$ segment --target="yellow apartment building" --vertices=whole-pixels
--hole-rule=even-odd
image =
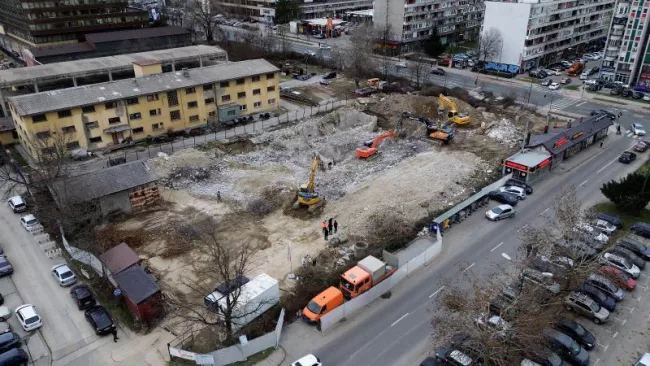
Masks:
[[[81,149],[95,150],[120,143],[125,139],[131,138],[136,141],[163,134],[169,131],[189,130],[214,122],[218,123],[231,120],[242,115],[255,115],[279,108],[279,69],[263,59],[256,59],[168,73],[162,73],[161,63],[142,61],[133,64],[136,78],[43,92],[9,98],[9,108],[21,143],[33,158],[39,160],[41,155],[57,151]]]

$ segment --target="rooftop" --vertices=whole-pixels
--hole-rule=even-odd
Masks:
[[[123,242],[100,255],[100,259],[111,273],[114,276],[126,269],[138,263],[140,259],[136,253],[125,243]]]
[[[545,151],[533,150],[517,153],[506,160],[529,167],[535,167],[545,160],[551,157],[549,153]]]
[[[544,146],[551,154],[558,154],[588,138],[600,131],[612,125],[613,123],[608,115],[604,114],[601,114],[584,119],[574,120],[574,124],[572,127],[560,128],[555,128],[551,130],[546,134],[532,136],[528,145],[529,147]]]
[[[197,45],[192,46],[161,50],[96,58],[62,62],[14,69],[0,70],[0,88],[5,88],[57,80],[65,78],[104,74],[110,71],[132,70],[134,62],[142,60],[154,60],[163,63],[174,61],[184,61],[197,59],[201,57],[209,58],[218,57],[226,58],[227,54],[223,49],[213,46]]]
[[[169,91],[194,86],[219,82],[277,71],[280,69],[263,59],[257,59],[198,68],[182,71],[150,75],[138,78],[95,84],[12,97],[8,98],[10,103],[14,106],[18,115],[25,116],[36,114],[113,101],[149,94]]]
[[[7,131],[15,130],[14,120],[10,117],[0,117],[0,132]]]
[[[119,41],[135,39],[149,38],[167,36],[188,34],[191,32],[183,27],[173,26],[167,26],[163,27],[157,27],[137,29],[86,34],[85,36],[86,40],[91,43],[97,43]]]
[[[136,305],[141,303],[156,293],[160,292],[160,288],[152,278],[152,277],[145,272],[143,268],[138,265],[133,265],[114,276],[115,281],[121,290],[124,291],[131,301]]]

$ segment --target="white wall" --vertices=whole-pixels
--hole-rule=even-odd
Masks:
[[[503,38],[503,51],[501,55],[497,55],[494,59],[486,61],[500,62],[505,64],[520,65],[525,41],[531,4],[517,3],[509,3],[485,1],[485,16],[481,32],[485,32],[491,28],[495,28],[499,30]]]
[[[404,19],[404,1],[375,0],[373,5],[374,9],[373,22],[374,27],[382,31],[388,28],[390,31],[390,37],[392,41],[402,41],[402,30]]]

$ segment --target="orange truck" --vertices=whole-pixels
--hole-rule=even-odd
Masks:
[[[584,67],[584,63],[580,62],[574,62],[567,70],[567,75],[574,76],[579,75],[583,69]]]

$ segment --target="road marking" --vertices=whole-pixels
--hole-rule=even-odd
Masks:
[[[618,332],[614,333],[615,334],[611,337],[613,338],[616,338],[618,334]]]
[[[583,181],[580,185],[579,183],[579,187],[581,187],[589,181],[587,180]]]
[[[640,273],[640,275],[646,277],[650,277],[650,276],[646,275],[647,274]]]
[[[519,230],[518,228],[517,232],[519,232],[528,226],[528,224],[523,225]]]
[[[470,269],[476,264],[474,263],[473,263],[470,265],[462,271],[464,273]]]
[[[576,104],[576,107],[578,107],[586,103],[587,102],[582,102],[578,104]]]
[[[506,259],[510,261],[511,259],[511,257],[505,253],[500,254]]]
[[[606,168],[613,163],[619,159],[617,158],[616,158],[610,162],[597,171],[597,173],[599,173],[605,169]]]
[[[606,346],[603,345],[599,343],[597,343],[599,346],[603,347],[604,351],[608,351],[607,350],[609,346],[609,344]]]
[[[648,291],[648,287],[646,286],[637,284],[637,287],[643,288],[645,291]]]
[[[600,359],[599,357],[595,362],[594,365],[595,366],[599,363]]]
[[[550,208],[546,208],[541,214],[542,215],[549,211]]]
[[[391,328],[392,327],[397,324],[397,323],[403,319],[410,314],[408,313],[405,314],[401,317],[391,324]]]
[[[442,286],[442,287],[433,293],[429,296],[429,299],[435,296],[436,295],[446,287],[444,286]]]
[[[636,307],[632,307],[630,310],[630,313],[634,312],[635,308]]]
[[[492,249],[491,248],[491,252],[492,252],[502,245],[503,244],[505,243],[503,242],[500,243]]]

